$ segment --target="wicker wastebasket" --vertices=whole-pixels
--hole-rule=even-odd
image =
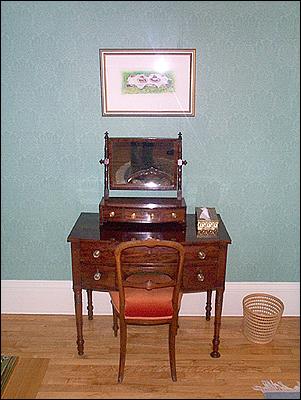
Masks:
[[[255,293],[247,295],[243,299],[243,332],[247,339],[255,343],[264,344],[271,342],[273,340],[283,313],[284,305],[281,300],[276,297],[269,294],[261,293]]]

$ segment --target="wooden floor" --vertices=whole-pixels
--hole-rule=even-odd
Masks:
[[[168,355],[167,326],[142,327],[134,326],[128,328],[128,346],[124,380],[122,384],[117,384],[117,378],[119,355],[119,338],[113,336],[111,316],[96,316],[90,322],[85,315],[84,322],[85,356],[77,356],[75,320],[73,316],[27,315],[1,315],[1,340],[1,354],[20,356],[19,361],[1,398],[75,399],[99,398],[112,399],[163,399],[167,398],[180,399],[188,398],[207,399],[248,399],[263,398],[263,394],[251,388],[256,385],[261,385],[262,380],[281,381],[292,388],[300,380],[299,347],[299,318],[283,317],[276,336],[272,342],[266,345],[258,345],[250,342],[242,335],[242,317],[223,317],[221,331],[220,358],[212,359],[209,354],[212,346],[213,328],[213,319],[206,321],[204,317],[180,317],[180,327],[176,341],[177,368],[178,382],[171,382]]]

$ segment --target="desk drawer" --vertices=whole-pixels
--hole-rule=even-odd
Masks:
[[[101,209],[104,222],[105,221],[122,221],[123,219],[123,212],[122,208],[118,207],[102,207]]]
[[[114,252],[116,245],[109,243],[107,245],[101,244],[101,245],[96,242],[81,242],[80,249],[80,261],[84,263],[91,264],[108,264],[110,265],[115,264]]]
[[[142,264],[163,264],[173,263],[177,262],[178,258],[178,253],[175,249],[167,248],[161,249],[163,248],[149,248],[146,247],[142,248],[134,248],[128,249],[123,251],[122,256],[122,261],[125,263],[129,263],[137,265]]]
[[[154,209],[147,207],[125,207],[121,205],[120,207],[104,206],[100,207],[100,223],[109,222],[123,222],[146,223],[156,223],[175,222],[183,224],[185,223],[186,209],[185,207],[169,207]]]
[[[99,290],[99,289],[106,290],[113,290],[116,288],[115,281],[115,267],[81,264],[81,274],[82,288],[86,289],[90,289]]]
[[[185,264],[189,265],[192,261],[193,263],[197,262],[201,265],[213,265],[217,264],[220,250],[218,245],[214,244],[200,244],[196,245],[189,245],[185,246]]]
[[[198,264],[191,265],[185,266],[183,276],[183,289],[187,292],[199,291],[206,290],[214,288],[217,284],[217,266],[212,265],[210,266],[205,266]]]
[[[185,217],[186,213],[184,208],[175,208],[171,208],[157,209],[137,209],[139,208],[125,209],[124,212],[124,220],[130,222],[130,221],[135,222],[149,222],[153,223],[168,222],[174,222],[185,223]]]
[[[158,248],[152,248],[138,249],[132,248],[134,249],[124,250],[122,258],[123,262],[136,264],[143,263],[157,263],[159,262],[165,264],[165,263],[174,262],[177,260],[177,254],[175,250],[171,249],[167,249],[163,250]],[[115,265],[115,258],[114,253],[117,243],[115,244],[108,243],[107,247],[103,245],[98,245],[97,242],[87,242],[81,243],[80,256],[80,261],[87,264],[108,265],[112,266]]]

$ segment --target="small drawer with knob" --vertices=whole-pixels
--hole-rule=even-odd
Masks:
[[[107,265],[99,266],[95,265],[81,264],[81,280],[83,289],[92,289],[99,290],[97,289],[108,290],[115,290],[115,268],[112,266],[105,266]]]
[[[88,242],[81,242],[80,253],[80,258],[81,262],[85,263],[96,264],[106,264],[113,265],[115,262],[114,256],[114,252],[116,245],[115,246],[111,244],[105,245],[102,243],[101,245],[96,242],[92,242],[86,241]]]
[[[103,217],[104,220],[110,222],[118,221],[122,220],[123,215],[122,210],[121,208],[115,207],[107,207],[102,209]]]
[[[151,210],[148,212],[142,209],[136,208],[126,208],[123,210],[124,220],[127,222],[153,222],[155,221],[157,217],[155,212],[151,211]]]
[[[215,244],[209,244],[205,244],[193,245],[189,246],[185,246],[185,261],[190,263],[193,262],[193,263],[197,262],[203,265],[212,265],[217,264],[220,251],[219,246]]]
[[[186,212],[187,211],[183,208],[169,208],[171,209],[167,209],[161,210],[160,217],[162,222],[175,222],[183,224],[185,224]]]
[[[217,283],[217,266],[209,266],[192,265],[184,267],[183,282],[183,287],[185,291],[199,291],[211,289],[215,287]]]

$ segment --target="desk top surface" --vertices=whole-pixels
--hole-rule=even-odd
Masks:
[[[186,219],[186,226],[184,227],[179,224],[173,223],[151,224],[153,223],[120,223],[116,222],[112,223],[106,223],[100,227],[99,222],[99,213],[89,213],[83,212],[80,215],[74,225],[67,239],[68,242],[83,240],[111,241],[107,238],[114,233],[134,233],[143,234],[151,236],[154,234],[158,233],[162,239],[170,237],[171,232],[177,233],[178,241],[187,243],[214,242],[229,244],[231,243],[231,239],[219,214],[218,215],[219,220],[218,233],[216,236],[211,236],[197,237],[196,220],[195,214],[187,214]]]

